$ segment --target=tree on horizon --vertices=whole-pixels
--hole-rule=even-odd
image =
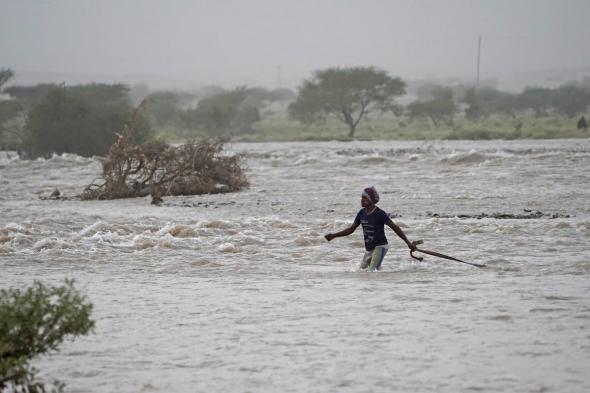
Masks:
[[[349,136],[353,138],[358,125],[363,118],[373,111],[381,112],[396,111],[395,98],[404,94],[406,84],[398,77],[391,77],[384,71],[371,67],[359,67],[343,68],[335,67],[316,71],[311,79],[305,80],[299,90],[296,101],[289,105],[289,113],[292,118],[307,124],[323,121],[329,116],[333,116],[348,125],[350,131]]]

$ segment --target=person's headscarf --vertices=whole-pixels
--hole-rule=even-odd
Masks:
[[[375,187],[371,186],[372,187],[365,188],[362,193],[362,196],[365,197],[370,200],[373,204],[377,204],[379,200],[379,195]]]

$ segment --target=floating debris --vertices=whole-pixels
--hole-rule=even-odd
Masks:
[[[496,219],[543,219],[571,218],[570,214],[556,213],[544,213],[540,211],[535,211],[527,209],[524,209],[524,213],[519,214],[509,213],[495,213],[487,214],[489,213],[471,214],[443,214],[428,212],[425,214],[429,217],[434,218],[449,218],[472,219],[483,219],[487,218]]]

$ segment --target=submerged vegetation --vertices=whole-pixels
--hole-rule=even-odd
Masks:
[[[86,187],[81,198],[85,200],[127,198],[151,195],[153,204],[158,204],[163,196],[176,195],[186,195],[236,191],[249,186],[241,165],[239,156],[222,155],[224,142],[209,142],[205,140],[198,142],[172,146],[159,141],[136,144],[132,142],[142,104],[135,112],[131,126],[122,133],[111,147],[103,163],[102,177]]]
[[[74,281],[66,280],[63,286],[49,287],[37,281],[30,287],[25,290],[16,289],[0,290],[0,391],[14,391],[45,392],[45,384],[36,380],[35,371],[30,365],[31,361],[38,356],[57,350],[60,344],[67,338],[75,338],[87,334],[93,330],[95,322],[90,318],[93,306],[74,286]]]
[[[83,200],[129,198],[151,195],[156,205],[163,196],[178,195],[188,195],[209,193],[238,191],[248,186],[248,182],[245,176],[238,156],[226,156],[222,154],[223,142],[213,142],[203,141],[173,146],[158,141],[137,145],[127,143],[122,136],[111,148],[103,164],[103,176],[86,187],[82,195]]]

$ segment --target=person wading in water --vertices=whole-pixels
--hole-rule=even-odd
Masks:
[[[377,191],[374,187],[368,187],[362,192],[361,201],[362,208],[358,213],[352,225],[348,228],[336,233],[329,233],[325,235],[326,240],[330,241],[335,238],[347,236],[353,233],[359,225],[362,225],[363,229],[365,247],[366,251],[362,259],[361,268],[365,269],[369,268],[369,271],[380,270],[383,259],[389,248],[387,240],[384,231],[384,225],[389,226],[407,245],[411,251],[416,251],[416,245],[409,241],[407,237],[401,228],[395,224],[383,210],[376,206],[379,200],[379,195]]]

